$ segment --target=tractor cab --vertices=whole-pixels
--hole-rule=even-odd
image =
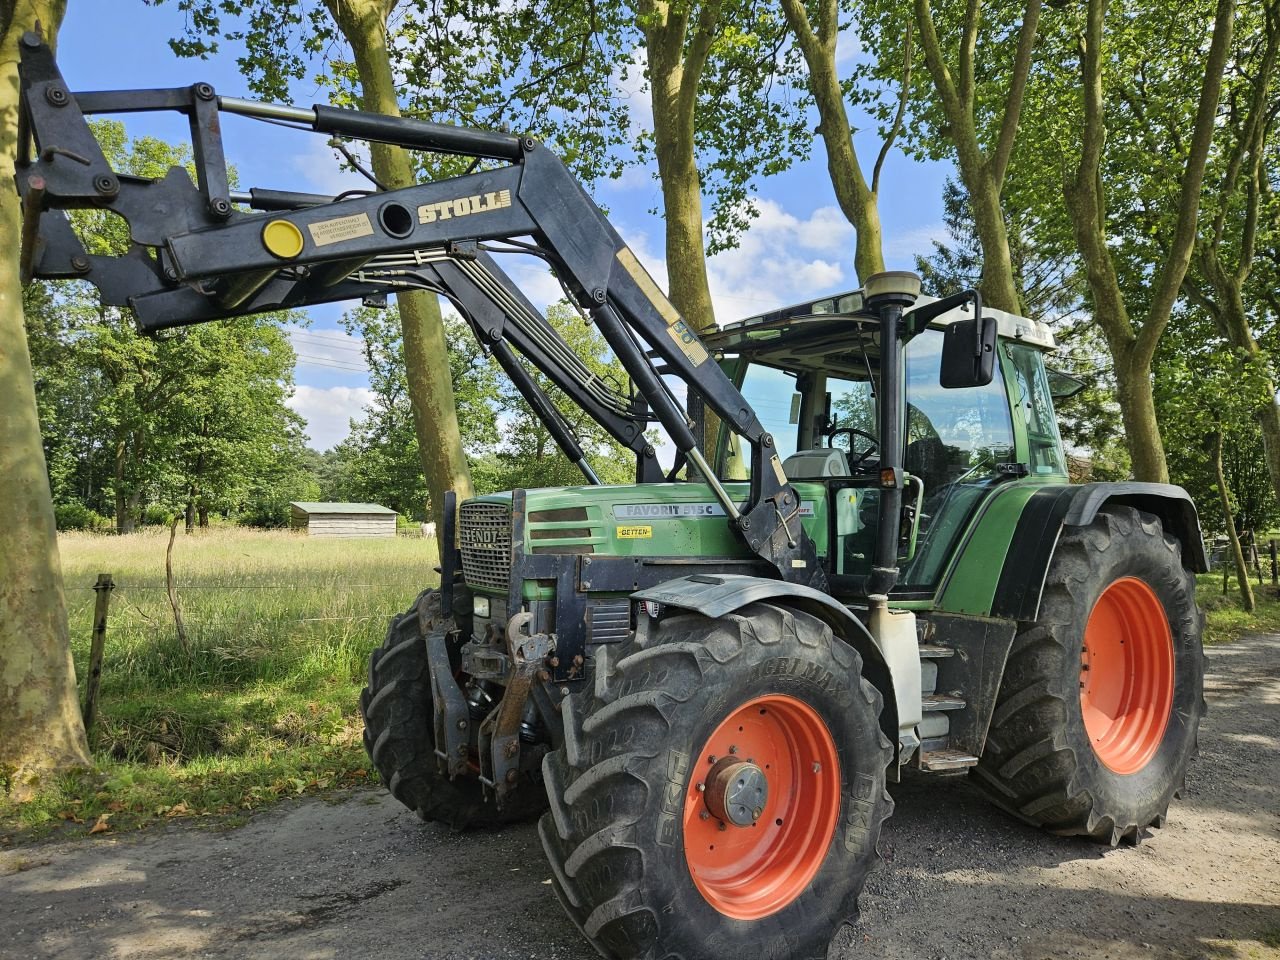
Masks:
[[[861,291],[798,304],[731,324],[704,340],[773,437],[787,479],[807,486],[819,482],[825,489],[831,529],[826,561],[834,593],[855,594],[870,571],[875,545],[881,486],[880,404],[882,396],[879,315],[864,307]],[[985,386],[943,387],[944,330],[973,312],[959,307],[941,315],[908,341],[904,350],[904,391],[901,462],[907,479],[895,596],[931,595],[965,527],[991,490],[1010,477],[1065,478],[1066,468],[1043,355],[1056,347],[1051,332],[1041,323],[985,307],[983,314],[997,324],[996,374]],[[738,446],[722,428],[716,466],[722,480],[748,479],[751,466]],[[935,301],[921,296],[921,307]]]

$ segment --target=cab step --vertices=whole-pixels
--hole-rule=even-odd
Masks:
[[[918,764],[922,770],[933,772],[951,772],[963,770],[973,767],[978,763],[978,758],[960,750],[943,749],[921,753]]]
[[[931,693],[922,697],[922,711],[926,713],[940,711],[951,711],[964,709],[966,702],[962,697],[936,693]]]
[[[919,645],[919,655],[923,658],[931,658],[935,659],[946,658],[954,656],[956,650],[952,647],[932,644]]]

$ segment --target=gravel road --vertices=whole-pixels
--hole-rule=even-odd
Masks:
[[[462,836],[418,821],[378,790],[282,804],[231,830],[176,823],[127,836],[53,842],[0,852],[0,956],[41,958],[286,957],[307,960],[326,958],[593,958],[555,901],[533,827]],[[1209,651],[1209,711],[1183,799],[1172,808],[1170,823],[1137,846],[1112,850],[1044,835],[990,808],[964,778],[911,780],[894,788],[897,811],[881,836],[885,861],[872,875],[862,900],[862,921],[836,935],[829,960],[864,958],[1021,960],[1175,958],[1280,958],[1280,637],[1255,637]]]

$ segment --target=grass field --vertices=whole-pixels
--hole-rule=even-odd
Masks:
[[[97,771],[48,784],[35,801],[17,807],[0,802],[0,831],[37,835],[54,830],[126,829],[157,817],[236,813],[284,797],[338,785],[373,781],[362,746],[357,704],[370,650],[382,641],[388,617],[407,607],[420,590],[435,583],[436,542],[419,539],[324,540],[286,533],[223,528],[177,537],[174,554],[175,573],[190,649],[179,646],[164,581],[165,530],[149,530],[123,537],[69,533],[60,537],[74,654],[82,688],[87,671],[96,575],[111,572],[117,587],[111,600],[98,721],[91,737]],[[1259,609],[1252,617],[1242,612],[1235,589],[1223,596],[1221,573],[1199,577],[1198,596],[1208,615],[1206,643],[1228,642],[1245,632],[1280,632],[1280,600],[1271,586],[1256,587]]]
[[[65,823],[85,831],[100,821],[116,830],[156,816],[230,812],[251,808],[281,796],[368,779],[357,704],[369,653],[384,637],[388,617],[408,606],[420,590],[437,582],[435,541],[419,539],[324,540],[287,533],[218,528],[176,538],[173,565],[190,649],[179,646],[165,586],[164,562],[168,530],[150,529],[124,537],[77,534],[59,536],[73,649],[82,691],[87,672],[97,574],[111,572],[117,586],[111,600],[97,724],[91,738],[98,773],[49,784],[37,800],[17,808],[0,806],[0,828],[43,831]]]

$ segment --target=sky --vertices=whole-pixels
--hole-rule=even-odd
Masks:
[[[707,261],[717,320],[722,323],[857,286],[853,263],[853,231],[836,205],[820,143],[811,158],[759,184],[759,215],[737,247]],[[174,0],[155,8],[138,0],[101,0],[71,5],[59,37],[59,64],[73,91],[185,86],[198,81],[210,82],[219,94],[252,97],[236,65],[237,45],[224,42],[215,60],[182,59],[173,54],[166,41],[182,32],[183,16]],[[341,304],[309,309],[310,325],[290,332],[298,358],[291,407],[306,419],[309,445],[322,452],[341,441],[371,395],[359,345],[340,328]],[[331,194],[368,185],[359,175],[343,171],[323,136],[223,114],[223,134],[228,161],[237,168],[241,188],[258,187]],[[915,254],[932,252],[931,240],[944,238],[941,195],[950,164],[916,162],[893,150],[881,177],[881,213],[887,269],[913,269]],[[594,187],[595,201],[608,208],[614,226],[665,290],[664,221],[649,211],[660,206],[661,193],[651,169],[639,168]],[[127,132],[181,142],[188,138],[185,119],[178,114],[124,117]],[[544,306],[562,297],[554,278],[534,266],[510,266],[509,272],[535,304]],[[854,145],[866,162],[873,158],[880,145],[873,123],[864,117]],[[307,106],[325,97],[311,82],[295,83],[294,102]],[[647,98],[635,89],[632,105],[643,105]],[[640,123],[645,121],[643,109],[635,109]]]

